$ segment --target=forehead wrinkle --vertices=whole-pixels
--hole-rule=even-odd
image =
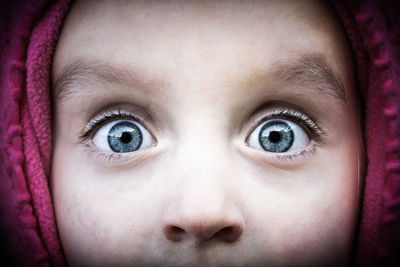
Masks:
[[[131,87],[142,89],[151,93],[164,85],[164,81],[161,80],[160,77],[153,77],[151,78],[138,69],[130,68],[129,69],[121,66],[115,66],[97,61],[80,60],[68,65],[63,69],[59,78],[54,83],[54,98],[56,102],[60,102],[73,96],[77,95],[81,92],[77,88],[84,87],[90,90],[91,85],[106,83],[113,84],[119,84]]]

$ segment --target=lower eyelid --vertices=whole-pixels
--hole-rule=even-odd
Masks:
[[[303,158],[312,154],[315,152],[317,147],[316,144],[311,142],[307,147],[302,150],[296,151],[292,153],[274,153],[273,157],[274,157],[279,160],[294,160],[298,159]]]
[[[280,168],[286,168],[293,165],[297,166],[304,163],[307,158],[313,156],[317,152],[321,145],[313,140],[303,149],[291,152],[278,153],[274,153],[262,150],[258,150],[243,144],[240,140],[236,140],[235,145],[240,153],[245,157],[250,159],[251,161],[260,162],[260,164],[267,166],[276,166]]]
[[[267,166],[275,166],[279,168],[288,168],[291,166],[296,166],[303,163],[305,159],[315,154],[320,146],[313,141],[305,148],[305,149],[291,153],[274,153],[256,150],[246,146],[245,146],[238,150],[241,154],[253,161],[259,162],[263,165]],[[129,153],[118,153],[103,151],[90,144],[89,140],[84,146],[85,153],[87,153],[88,158],[95,160],[99,163],[101,167],[106,167],[107,165],[115,167],[126,165],[131,166],[129,167],[137,166],[147,160],[151,157],[147,150],[151,150],[150,148],[141,150],[137,153],[133,152]],[[160,153],[156,151],[154,154]]]
[[[99,149],[93,144],[91,144],[91,139],[84,144],[84,152],[87,154],[88,158],[98,162],[102,167],[108,165],[113,167],[117,167],[125,165],[129,165],[130,167],[135,166],[143,162],[148,159],[151,155],[149,154],[155,154],[159,151],[153,151],[153,153],[149,153],[151,148],[148,148],[132,152],[126,153],[119,153],[104,151]]]
[[[98,160],[98,159],[106,161],[115,160],[113,159],[118,160],[122,155],[123,154],[119,154],[101,150],[96,147],[93,143],[92,140],[87,140],[89,141],[81,142],[84,148],[83,148],[85,153],[87,153],[89,159],[93,159]]]

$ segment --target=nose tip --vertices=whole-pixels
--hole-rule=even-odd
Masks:
[[[181,220],[176,222],[166,223],[163,229],[164,234],[166,237],[168,239],[175,242],[180,241],[184,239],[189,236],[199,241],[206,241],[211,239],[215,239],[224,242],[233,242],[239,238],[242,234],[244,229],[243,224],[238,220],[228,220],[224,219],[220,220],[206,219],[201,219]]]

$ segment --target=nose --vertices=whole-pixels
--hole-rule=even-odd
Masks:
[[[180,241],[184,239],[188,236],[192,236],[195,240],[200,241],[206,241],[214,238],[219,241],[226,242],[234,242],[242,235],[243,231],[243,225],[241,222],[227,219],[222,216],[214,217],[215,218],[203,216],[205,217],[184,218],[164,224],[163,232],[167,239],[175,242]]]
[[[174,242],[178,242],[188,238],[198,241],[205,241],[213,239],[220,242],[235,242],[240,238],[244,231],[244,221],[238,208],[227,194],[220,189],[214,188],[206,188],[199,186],[192,186],[192,190],[182,190],[186,192],[173,200],[164,218],[162,230],[167,239]]]
[[[241,201],[243,197],[240,192],[240,174],[237,170],[233,160],[230,156],[230,147],[225,144],[225,137],[217,139],[221,136],[209,134],[215,129],[215,125],[190,125],[194,122],[208,121],[201,118],[193,120],[192,115],[185,121],[188,129],[197,129],[193,131],[181,130],[180,146],[176,147],[174,160],[170,166],[169,170],[164,174],[168,181],[165,185],[164,192],[169,192],[164,194],[163,212],[161,222],[163,235],[170,241],[177,242],[184,240],[190,240],[200,242],[211,240],[222,242],[237,242],[245,231],[245,218]]]

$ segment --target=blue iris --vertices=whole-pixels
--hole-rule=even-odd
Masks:
[[[261,129],[259,135],[259,141],[264,150],[271,152],[280,153],[288,151],[292,145],[294,140],[294,134],[292,128],[288,124],[283,121],[279,120],[271,120],[264,125]]]
[[[127,152],[131,152],[136,150],[140,148],[141,144],[142,144],[143,138],[142,134],[139,128],[134,123],[127,121],[123,121],[114,125],[110,130],[108,134],[108,142],[111,149],[115,152],[123,153]]]

